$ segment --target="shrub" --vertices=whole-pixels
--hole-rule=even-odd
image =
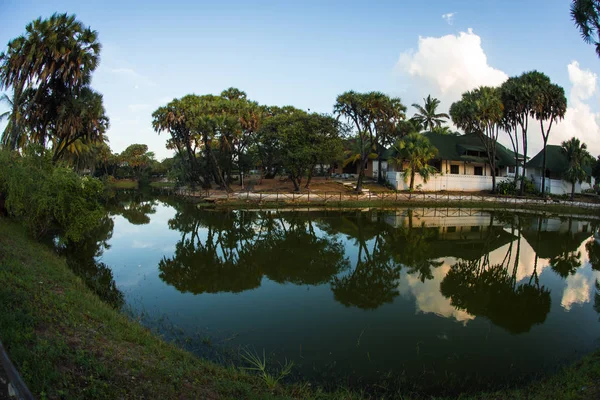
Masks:
[[[520,190],[520,186],[521,180],[525,180],[524,193],[526,195],[535,195],[539,194],[536,188],[534,183],[530,179],[521,177],[516,181],[513,179],[506,179],[498,182],[496,187],[499,194],[504,195],[518,195]]]
[[[9,215],[20,218],[33,235],[39,238],[48,233],[57,233],[62,240],[79,241],[86,231],[95,227],[103,214],[101,202],[103,186],[99,180],[87,177],[81,177],[70,168],[52,165],[50,154],[39,155],[39,149],[28,149],[24,156],[4,151],[0,152],[0,191],[5,200],[5,208]]]

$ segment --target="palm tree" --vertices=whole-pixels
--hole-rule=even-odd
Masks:
[[[564,173],[564,178],[572,184],[571,196],[571,200],[574,200],[575,186],[577,182],[582,182],[588,177],[584,167],[588,164],[591,157],[587,151],[587,146],[585,143],[581,143],[579,139],[574,137],[567,141],[562,141],[562,151],[568,161],[568,165],[567,169]]]
[[[419,111],[411,119],[416,122],[425,130],[432,131],[436,127],[441,127],[442,123],[446,122],[446,120],[450,118],[448,114],[444,113],[436,113],[436,110],[440,103],[440,101],[436,98],[432,98],[430,94],[428,97],[423,99],[424,101],[424,107],[418,104],[411,104]]]
[[[426,137],[417,133],[412,133],[401,140],[395,147],[398,156],[394,160],[398,166],[407,163],[404,169],[404,180],[407,181],[410,175],[410,183],[409,187],[411,191],[414,190],[414,180],[417,173],[422,177],[425,184],[431,175],[438,171],[427,163],[437,155],[437,148],[432,145]]]
[[[8,107],[10,109],[0,115],[0,122],[6,119],[7,124],[0,139],[1,146],[6,149],[14,150],[20,146],[24,138],[22,128],[22,103],[19,99],[21,98],[14,93],[12,100],[7,94],[3,94],[0,98],[0,103],[5,103]]]
[[[49,141],[55,144],[54,161],[79,137],[88,136],[91,130],[108,122],[104,116],[99,118],[102,97],[89,96],[90,91],[91,74],[98,65],[101,46],[97,39],[97,33],[86,27],[72,15],[62,14],[53,14],[50,18],[44,19],[38,18],[26,26],[26,33],[9,42],[7,50],[0,54],[0,89],[12,88],[14,95],[11,135],[4,135],[5,141],[13,146],[20,144],[17,139],[22,137],[19,131],[27,130],[29,140],[45,146]],[[81,101],[92,101],[87,105],[82,105]],[[21,121],[18,125],[14,122],[18,116]],[[22,109],[19,116],[14,111],[18,109]]]
[[[596,46],[596,52],[600,58],[600,0],[573,0],[571,6],[571,16],[577,27],[578,27],[585,42]]]

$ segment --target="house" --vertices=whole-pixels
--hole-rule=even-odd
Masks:
[[[557,145],[547,145],[546,149],[547,153],[547,158],[545,175],[546,179],[546,193],[550,194],[559,195],[570,194],[572,189],[572,184],[563,178],[568,166],[568,161],[562,150],[562,147]],[[534,183],[538,190],[542,190],[543,151],[542,150],[527,163],[527,175]],[[586,180],[582,183],[577,182],[575,186],[575,193],[580,193],[584,190],[592,188],[595,184],[595,180],[591,175],[591,167],[587,166],[584,169],[588,175]]]
[[[332,174],[345,174],[354,176],[358,176],[360,168],[360,162],[357,160],[346,165],[340,164],[342,163],[335,164],[333,169]],[[365,171],[365,177],[376,179],[378,178],[379,158],[369,158]],[[385,179],[388,169],[389,161],[393,158],[394,152],[392,149],[388,149],[382,154],[381,159],[382,175]]]
[[[496,142],[496,169],[492,171],[487,158],[487,152],[479,136],[475,134],[455,135],[447,135],[428,132],[423,134],[438,150],[436,158],[429,163],[438,171],[426,184],[419,175],[415,175],[415,188],[427,191],[479,191],[492,189],[492,173],[498,178],[508,178],[513,177],[517,168],[522,168],[522,156],[518,166],[514,153]],[[387,180],[398,190],[409,190],[409,183],[404,181],[402,166],[393,166],[388,169]]]

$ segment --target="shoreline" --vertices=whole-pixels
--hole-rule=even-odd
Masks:
[[[303,383],[282,383],[274,389],[268,389],[259,376],[250,374],[238,367],[220,365],[194,355],[171,343],[102,301],[68,268],[64,258],[58,256],[47,247],[31,239],[17,222],[0,218],[0,277],[4,283],[0,291],[0,335],[13,362],[34,394],[38,396],[44,392],[48,398],[116,398],[120,397],[173,398],[191,397],[215,399],[220,398],[230,399],[247,398],[275,399],[280,398],[329,400],[387,398],[419,399],[430,397],[404,387],[404,393],[392,389],[389,393],[371,393],[368,388],[358,392],[344,386],[335,388],[331,392]],[[461,395],[463,399],[556,398],[594,398],[599,393],[597,383],[600,378],[600,350],[589,354],[554,374],[516,386],[505,387],[491,391],[477,390]],[[439,399],[455,397],[441,395]]]

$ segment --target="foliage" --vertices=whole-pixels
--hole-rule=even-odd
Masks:
[[[37,237],[50,233],[57,233],[62,240],[79,241],[88,230],[96,226],[103,212],[100,202],[103,188],[102,183],[95,178],[81,177],[69,168],[53,165],[49,154],[37,155],[33,149],[28,149],[24,157],[4,151],[0,152],[0,192],[5,196],[7,212],[11,215],[21,219],[31,232]]]
[[[29,143],[39,144],[43,147],[52,146],[54,164],[79,141],[88,146],[103,142],[105,132],[108,127],[108,121],[102,102],[102,96],[89,87],[92,72],[96,69],[99,61],[100,44],[97,40],[97,33],[67,14],[54,14],[48,20],[39,18],[26,26],[26,34],[9,42],[5,53],[0,54],[0,86],[5,89],[11,88],[13,92],[12,109],[9,117],[9,128],[3,134],[2,143],[11,150]]]
[[[573,137],[570,140],[562,142],[561,149],[568,161],[568,165],[566,170],[564,173],[564,179],[572,184],[571,196],[571,200],[573,200],[575,192],[575,186],[577,182],[582,183],[587,177],[587,173],[584,168],[584,167],[588,165],[592,159],[591,155],[587,151],[587,146],[585,143],[581,143],[578,138]]]
[[[479,136],[486,151],[488,162],[492,171],[496,171],[496,151],[499,132],[502,126],[504,107],[502,102],[500,89],[483,86],[472,91],[464,93],[460,101],[453,103],[450,109],[450,113],[453,121],[458,127],[464,130],[468,133],[473,133]],[[496,176],[492,173],[492,192],[496,191]]]
[[[262,359],[259,355],[246,350],[242,350],[241,357],[251,366],[243,368],[247,370],[257,371],[262,380],[264,381],[268,389],[272,390],[276,388],[280,381],[291,373],[294,363],[286,361],[281,370],[277,371],[276,375],[267,372],[266,359],[264,349]]]
[[[591,44],[595,46],[597,55],[600,57],[600,0],[573,0],[571,6],[571,16],[576,25],[579,29],[582,37],[586,43]]]
[[[512,179],[508,179],[502,180],[497,184],[497,193],[501,195],[507,195],[514,196],[520,194],[520,188],[523,187],[524,189],[524,194],[529,195],[534,195],[538,194],[535,184],[529,179],[525,177],[521,177],[516,180]]]
[[[371,153],[376,153],[380,157],[385,150],[385,146],[397,140],[399,131],[398,125],[405,117],[406,108],[399,98],[392,98],[380,92],[357,93],[351,90],[338,96],[334,108],[334,114],[344,118],[354,125],[359,153],[359,175],[356,187],[357,192],[361,192],[366,168]],[[380,179],[382,169],[379,167]]]
[[[411,191],[414,190],[414,180],[416,173],[421,176],[425,183],[428,181],[430,176],[437,172],[434,167],[428,164],[437,154],[437,150],[425,136],[416,133],[412,133],[399,141],[395,148],[398,154],[395,162],[401,166],[405,163],[407,164],[404,170],[404,175],[405,183],[410,176],[410,183],[409,187]]]
[[[436,112],[440,102],[437,98],[432,98],[430,94],[424,99],[424,106],[417,104],[411,105],[419,111],[410,119],[415,122],[424,130],[434,131],[437,128],[441,128],[443,123],[450,118],[448,114],[444,113],[438,113]]]

